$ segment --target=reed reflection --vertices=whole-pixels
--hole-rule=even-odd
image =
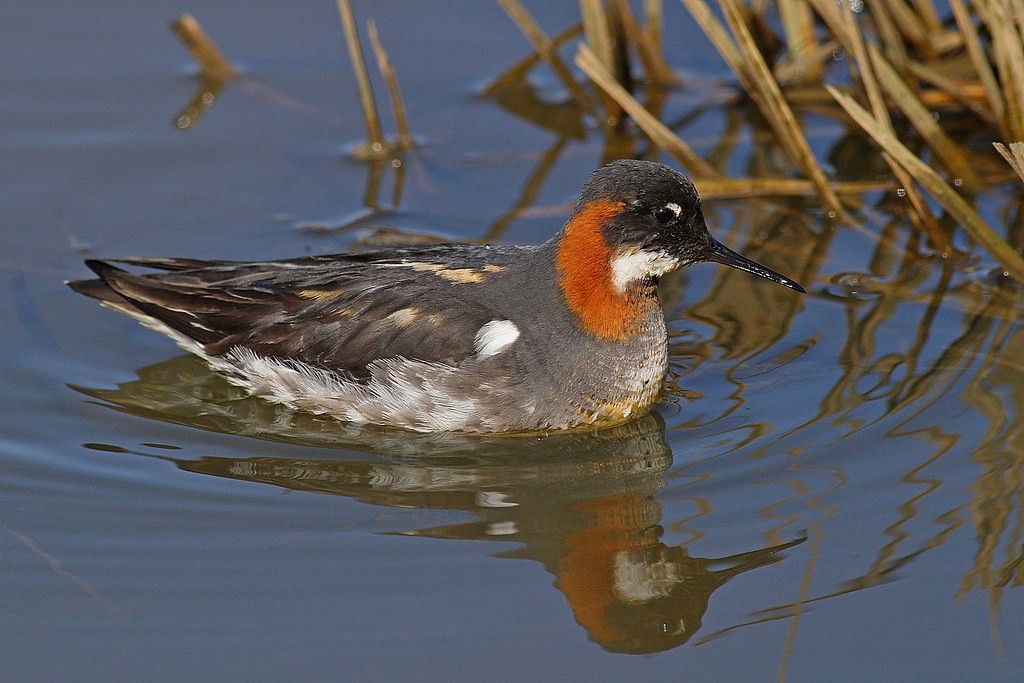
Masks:
[[[834,232],[814,232],[799,221],[783,226],[781,208],[767,216],[742,208],[736,210],[735,239],[755,239],[759,235],[782,244],[762,253],[748,244],[742,250],[771,266],[773,254],[787,253],[805,265],[800,276],[805,282],[818,282],[807,302],[819,305],[816,323],[804,333],[783,302],[758,299],[774,292],[743,292],[748,283],[720,272],[709,294],[694,302],[680,300],[680,316],[708,325],[707,341],[675,347],[673,356],[690,358],[689,369],[713,360],[733,386],[733,407],[684,423],[690,428],[716,423],[742,406],[751,393],[743,380],[768,363],[777,365],[815,345],[819,361],[802,370],[795,364],[781,372],[785,376],[812,372],[813,391],[801,393],[802,402],[781,414],[758,413],[776,420],[761,430],[759,442],[733,443],[732,449],[756,457],[789,452],[788,468],[835,467],[837,487],[849,482],[850,442],[871,443],[871,452],[856,451],[859,461],[895,456],[879,469],[897,468],[880,485],[904,492],[904,498],[888,512],[888,525],[881,528],[873,560],[860,575],[847,578],[837,589],[801,599],[808,603],[889,581],[909,562],[948,543],[958,530],[970,530],[977,544],[973,566],[964,565],[958,595],[977,589],[989,591],[993,612],[999,613],[999,594],[1007,587],[1024,585],[1024,534],[1018,521],[1024,506],[1024,440],[1020,426],[1024,408],[1024,291],[997,271],[980,270],[974,255],[952,249],[937,256],[907,220],[887,218],[861,235],[866,245],[863,268],[816,278],[823,258],[833,249]],[[962,472],[969,461],[980,468],[966,497],[949,486],[949,472]],[[933,520],[936,530],[923,539],[917,530],[923,509],[942,511]],[[778,613],[792,613],[797,604],[779,606]]]
[[[658,652],[684,644],[699,630],[712,593],[739,574],[780,561],[781,552],[804,539],[719,558],[691,557],[685,548],[663,542],[662,508],[654,496],[663,486],[673,456],[664,438],[664,424],[656,414],[608,430],[542,437],[470,437],[448,434],[422,434],[372,427],[354,427],[295,413],[244,396],[189,355],[140,370],[140,379],[113,390],[78,389],[123,412],[212,430],[335,449],[307,457],[307,450],[294,457],[269,457],[256,454],[233,457],[204,457],[197,460],[169,457],[166,450],[136,454],[168,460],[184,471],[274,485],[294,490],[350,497],[372,505],[408,508],[458,510],[472,514],[474,521],[422,529],[403,529],[397,533],[443,539],[509,541],[517,545],[500,557],[535,560],[545,567],[590,638],[609,651],[628,653]],[[91,446],[130,453],[122,448]]]

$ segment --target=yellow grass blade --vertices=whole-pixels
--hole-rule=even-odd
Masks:
[[[375,54],[379,69],[388,87],[398,133],[398,148],[407,149],[415,145],[409,129],[403,101],[395,72],[390,62],[389,58],[380,41],[375,22],[370,20],[367,27],[372,48]]]
[[[372,88],[362,54],[361,47],[351,7],[349,0],[336,0],[345,35],[347,46],[358,88],[361,105],[367,129],[369,148],[368,155],[379,155],[384,149],[385,145]]]
[[[1010,143],[1009,148],[1001,143],[995,142],[993,144],[995,148],[1024,182],[1024,142],[1016,142]]]
[[[517,26],[530,43],[539,58],[548,65],[563,84],[575,102],[580,106],[589,111],[593,111],[595,107],[591,99],[580,86],[557,53],[555,44],[543,31],[526,9],[518,0],[498,0],[499,4]]]
[[[586,45],[580,45],[575,61],[578,67],[585,72],[590,79],[616,102],[651,139],[657,146],[663,149],[692,175],[716,177],[721,174],[697,154],[684,142],[648,111],[615,80]]]
[[[1008,0],[994,0],[988,5],[992,13],[988,26],[992,36],[992,50],[1000,76],[1001,91],[1006,108],[1005,116],[1011,140],[1024,140],[1024,51],[1020,32],[1016,23],[1013,10]]]
[[[984,221],[970,205],[932,169],[902,144],[891,131],[877,122],[870,113],[845,94],[830,86],[825,87],[849,115],[889,154],[928,190],[965,229],[976,242],[988,251],[1004,270],[1017,280],[1024,280],[1024,259]]]
[[[819,196],[828,209],[840,219],[846,219],[845,212],[838,198],[829,185],[824,173],[819,166],[801,129],[778,84],[764,60],[748,27],[738,0],[721,0],[727,21],[736,39],[739,49],[743,56],[754,87],[750,93],[795,163],[801,168],[818,190]]]
[[[978,78],[986,92],[990,109],[993,113],[993,118],[1001,123],[1004,119],[1004,112],[1005,108],[1002,98],[1001,92],[975,27],[962,0],[949,0],[958,26],[963,37],[965,46]],[[1002,134],[1007,135],[1008,131],[1004,130]]]
[[[602,65],[611,73],[613,66],[613,53],[607,16],[601,0],[579,0],[582,22],[587,44]]]
[[[950,172],[959,177],[967,189],[974,191],[980,189],[982,185],[961,148],[952,142],[936,122],[931,113],[897,74],[895,69],[883,58],[876,45],[869,46],[870,59],[879,82],[889,95],[892,100],[904,113]]]

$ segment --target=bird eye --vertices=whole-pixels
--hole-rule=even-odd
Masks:
[[[661,224],[666,225],[677,219],[681,213],[681,208],[677,203],[670,203],[658,208],[654,212],[654,217]]]

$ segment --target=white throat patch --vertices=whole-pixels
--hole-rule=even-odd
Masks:
[[[475,335],[474,343],[477,354],[481,357],[493,356],[505,350],[514,343],[521,333],[518,327],[509,320],[492,320],[481,327]]]
[[[626,251],[618,254],[611,260],[612,283],[617,291],[624,292],[630,284],[636,281],[651,277],[659,277],[673,270],[679,266],[679,260],[662,251],[655,252],[645,251]]]

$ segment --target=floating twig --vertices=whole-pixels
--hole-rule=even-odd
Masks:
[[[186,13],[170,24],[172,29],[193,56],[200,68],[202,77],[223,83],[236,75],[235,69],[227,60],[206,33],[198,22],[191,14]]]

